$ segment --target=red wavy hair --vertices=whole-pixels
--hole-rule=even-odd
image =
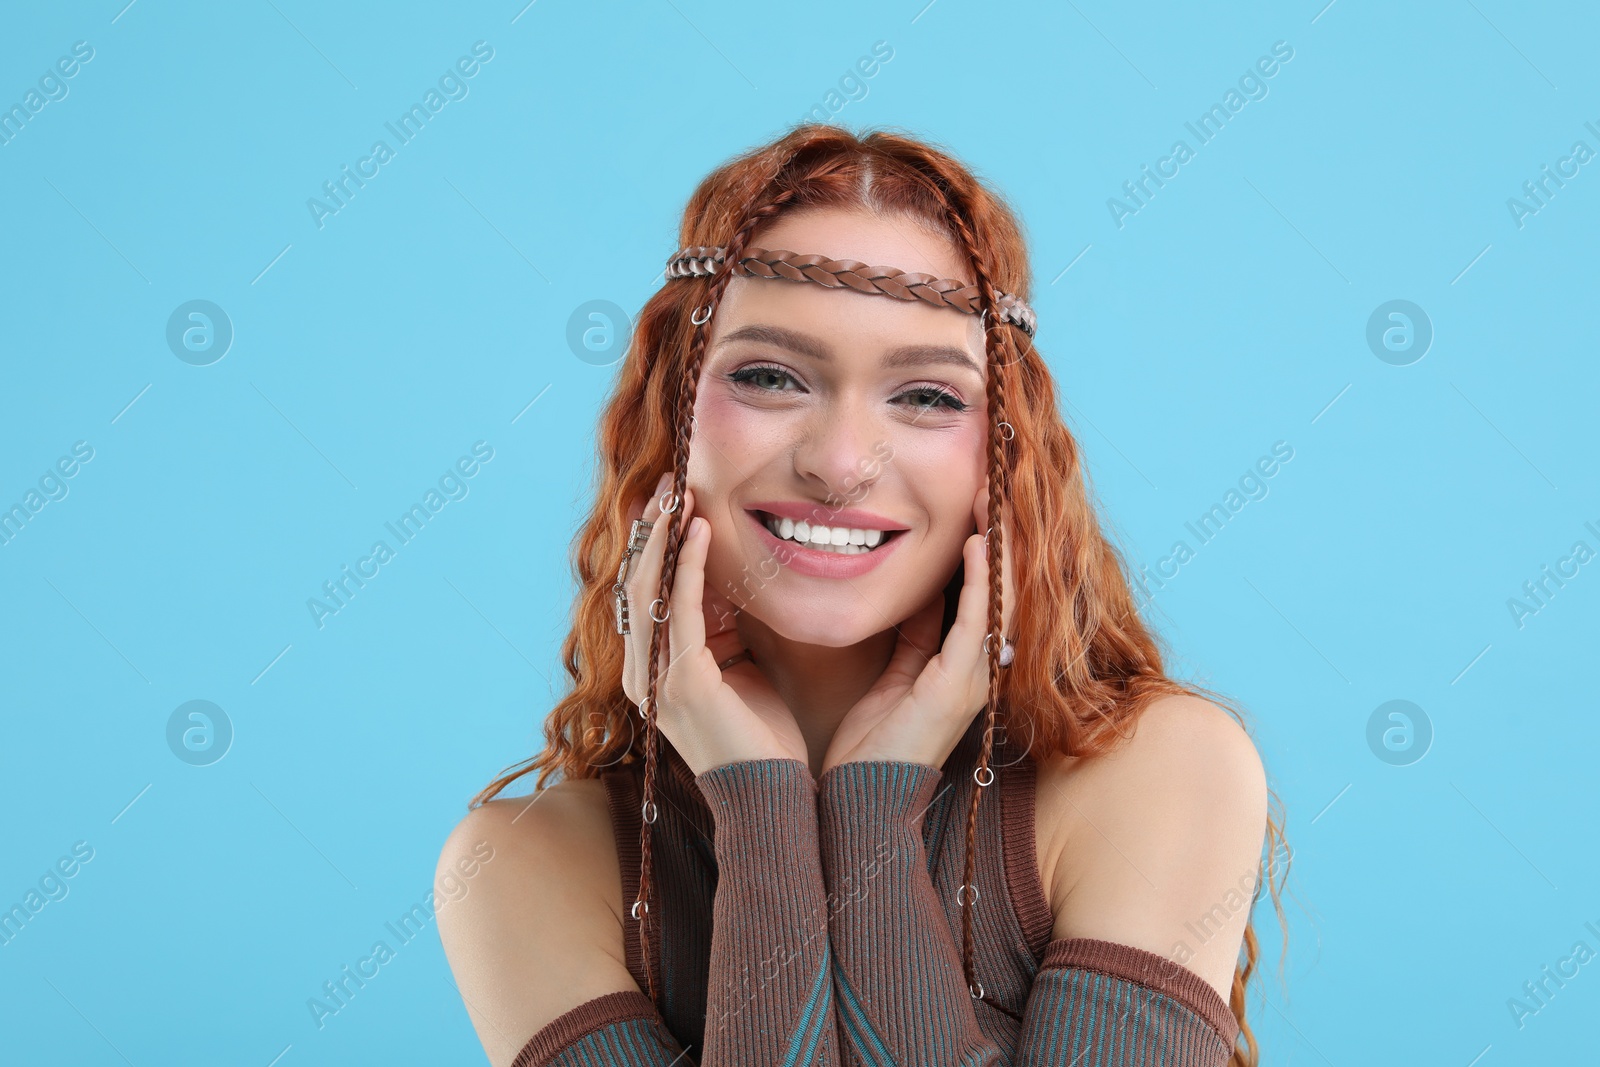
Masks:
[[[1017,594],[1011,642],[1026,653],[1000,671],[998,641],[989,649],[990,683],[980,768],[987,768],[997,713],[1011,737],[1029,731],[1029,755],[1101,756],[1129,736],[1140,713],[1161,695],[1190,695],[1210,699],[1246,726],[1242,712],[1215,692],[1165,675],[1160,640],[1139,617],[1123,557],[1100,529],[1076,441],[1060,416],[1052,376],[1024,330],[1000,321],[993,294],[1002,290],[1029,301],[1031,278],[1022,230],[1007,203],[946,151],[901,132],[880,129],[858,135],[834,125],[806,123],[723,164],[697,186],[681,219],[678,247],[725,246],[724,266],[714,276],[672,279],[642,308],[613,392],[599,420],[596,501],[572,548],[579,592],[561,655],[573,687],[544,720],[545,749],[502,774],[469,802],[475,808],[524,774],[537,770],[536,793],[550,776],[594,778],[613,765],[644,760],[646,808],[654,784],[657,745],[655,721],[656,665],[666,627],[654,623],[643,744],[629,717],[638,711],[622,690],[624,649],[616,634],[611,586],[629,533],[628,502],[652,492],[658,472],[670,466],[677,500],[685,490],[690,422],[710,320],[732,275],[726,267],[744,252],[757,228],[792,210],[840,207],[914,218],[949,236],[968,265],[985,310],[990,515],[1008,514]],[[1246,1019],[1245,992],[1260,953],[1252,916],[1246,928],[1228,1002],[1242,1029],[1230,1067],[1256,1067],[1260,1051]],[[1278,797],[1273,792],[1252,907],[1267,887],[1286,938],[1288,932],[1279,892],[1288,872]],[[680,510],[669,529],[660,595],[669,605],[677,555],[684,533]],[[648,955],[649,825],[641,827],[641,941]],[[977,804],[985,789],[974,789],[968,815],[965,882],[972,883]],[[988,632],[1001,630],[1001,573],[991,567]],[[972,908],[963,912],[964,966],[972,983]],[[960,567],[945,593],[952,606],[961,580]],[[994,527],[990,555],[1003,546]],[[705,328],[690,320],[699,309]]]

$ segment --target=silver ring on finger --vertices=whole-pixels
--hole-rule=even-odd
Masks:
[[[747,660],[754,662],[753,655],[750,650],[747,648],[718,664],[719,671],[724,671],[740,662]]]
[[[627,551],[630,556],[636,552],[641,551],[645,548],[649,536],[654,526],[654,522],[643,518],[635,519],[632,523]]]
[[[642,518],[633,520],[630,530],[628,543],[619,566],[613,589],[615,607],[617,634],[625,636],[631,634],[629,604],[626,588],[633,558],[644,550],[654,522]]]
[[[615,617],[617,633],[624,636],[631,634],[630,623],[629,599],[625,587],[620,583],[613,587],[615,607]]]

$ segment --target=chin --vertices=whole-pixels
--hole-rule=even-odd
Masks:
[[[760,609],[770,605],[761,605],[758,601],[745,608],[743,614],[752,616],[785,640],[802,644],[833,648],[846,648],[868,639],[888,627],[865,625],[860,622],[869,616],[880,620],[890,616],[880,615],[870,607],[861,607],[858,612],[848,613],[856,617],[842,623],[839,612],[823,611],[809,612],[787,608],[773,604],[771,614]]]

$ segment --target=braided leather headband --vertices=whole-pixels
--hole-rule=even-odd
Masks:
[[[936,307],[948,307],[969,314],[981,313],[978,286],[953,279],[936,279],[930,274],[907,272],[890,266],[871,266],[855,260],[834,260],[818,254],[800,254],[789,251],[749,248],[734,267],[732,274],[813,282],[832,288],[848,287],[867,294],[883,295],[906,301],[919,300]],[[725,261],[724,247],[693,246],[681,250],[667,262],[666,277],[712,276]],[[1036,334],[1035,312],[1016,295],[996,291],[995,298],[1001,320],[1022,328],[1030,338]]]

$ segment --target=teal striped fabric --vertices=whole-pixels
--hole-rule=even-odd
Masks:
[[[583,1035],[551,1058],[540,1061],[539,1067],[681,1067],[696,1063],[666,1033],[658,1021],[642,1018],[635,1018],[606,1024]]]
[[[1156,954],[1127,945],[1084,938],[1049,940],[1050,915],[1039,886],[1025,883],[1033,860],[1031,794],[1029,766],[1000,752],[1002,812],[987,799],[980,807],[976,879],[981,887],[977,949],[987,1000],[971,999],[961,969],[959,910],[951,904],[962,873],[961,839],[978,735],[974,730],[941,771],[930,766],[892,761],[859,762],[831,768],[817,784],[800,761],[748,761],[693,777],[669,749],[657,852],[661,880],[660,1007],[636,989],[596,999],[557,1020],[530,1041],[513,1067],[681,1067],[1225,1067],[1239,1031],[1229,1006],[1200,976]],[[629,835],[637,836],[637,795],[629,772],[611,778],[625,900],[631,899]],[[630,942],[630,972],[641,977],[637,946]]]
[[[804,1012],[788,1048],[782,1067],[807,1067],[822,1062],[818,1057],[818,1049],[823,1035],[834,1031],[833,990],[831,956],[825,935],[821,940],[822,956]]]
[[[741,761],[715,768],[695,777],[715,819],[715,853],[719,873],[713,908],[713,932],[709,963],[711,976],[742,976],[740,983],[713,980],[708,994],[703,1042],[707,1062],[785,1067],[838,1067],[831,956],[826,921],[826,904],[817,839],[816,786],[806,763],[791,758]]]
[[[819,783],[819,828],[824,878],[834,903],[829,922],[847,1065],[886,1067],[939,1064],[985,1067],[1003,1062],[1002,1050],[980,1029],[961,968],[958,946],[953,942],[929,873],[922,828],[923,818],[941,781],[941,772],[932,766],[904,761],[858,761],[832,767]]]
[[[839,989],[839,1006],[840,1023],[848,1035],[850,1045],[859,1061],[871,1067],[889,1067],[895,1062],[886,1042],[874,1027],[858,996],[843,972],[835,969],[834,979]]]
[[[1073,1063],[1079,1067],[1191,1067],[1195,1065],[1226,1066],[1231,1047],[1205,1017],[1170,996],[1135,981],[1080,968],[1052,968],[1040,971],[1030,995],[1013,1067],[1051,1067]]]
[[[949,1064],[970,1067],[1200,1067],[1225,1067],[1237,1024],[1217,993],[1195,974],[1153,953],[1096,939],[1065,939],[1051,942],[1028,994],[1016,1043],[1007,1049],[979,1024],[977,1004],[967,988],[957,940],[934,885],[924,843],[923,822],[944,776],[932,766],[902,761],[863,761],[837,765],[822,776],[819,789],[819,827],[825,883],[836,903],[829,922],[846,1067],[919,1067]]]
[[[1231,1045],[1217,1029],[1216,1005],[1199,1000],[1197,1009],[1185,1003],[1193,989],[1180,990],[1176,997],[1139,981],[1084,967],[1049,965],[1039,972],[1028,998],[1020,1038],[1012,1058],[985,1042],[947,1061],[955,1067],[1226,1067]],[[512,1067],[745,1067],[747,1060],[698,1060],[672,1037],[651,1001],[641,993],[632,991],[596,999],[569,1014],[575,1015],[608,1001],[621,1009],[593,1013],[594,1019],[611,1018],[584,1027],[559,1020],[551,1026],[572,1031],[557,1042],[553,1030],[540,1031],[545,1047],[535,1050],[532,1041]],[[916,1067],[929,1062],[892,1053],[875,1029],[855,990],[838,970],[828,972],[838,989],[839,1025],[849,1036],[843,1062],[871,1067]],[[810,1004],[803,1027],[791,1042],[785,1066],[811,1063],[822,1018],[823,994]],[[1050,952],[1060,956],[1065,949],[1145,962],[1136,948],[1076,938],[1052,943]],[[1176,970],[1169,963],[1162,969],[1170,977]]]

